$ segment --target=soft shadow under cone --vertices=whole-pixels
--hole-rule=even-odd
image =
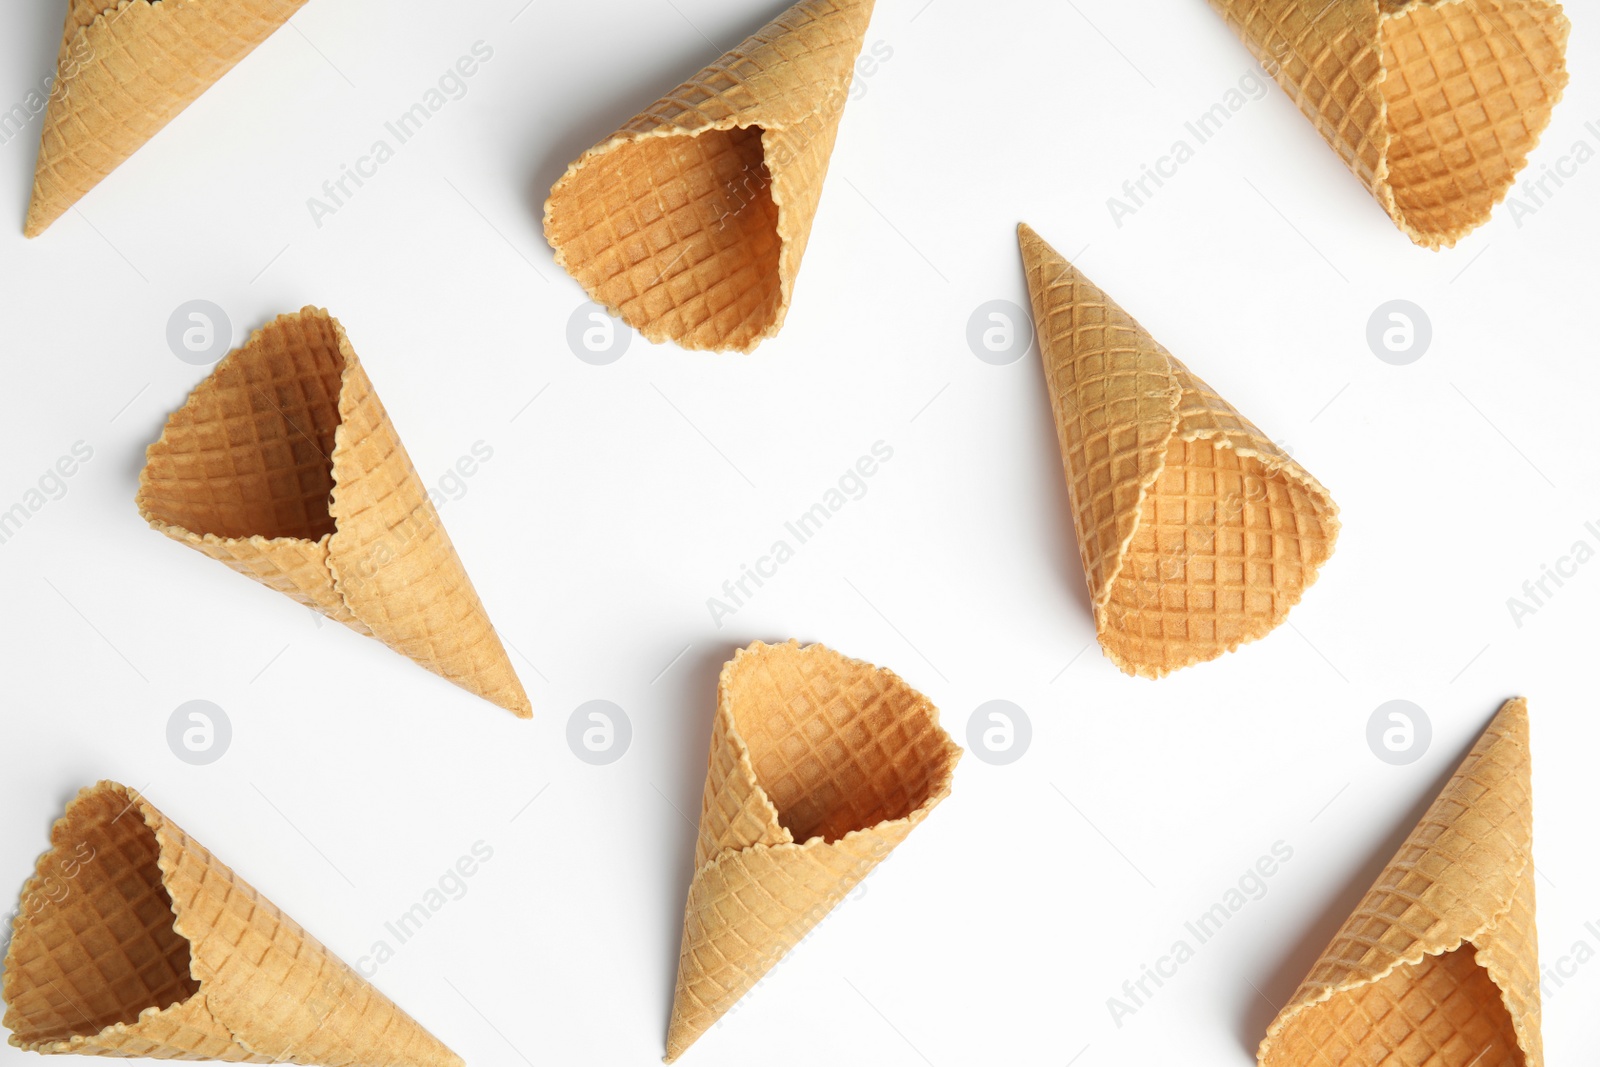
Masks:
[[[803,648],[793,641],[773,647],[759,642],[737,653],[722,671],[691,886],[686,909],[677,982],[667,1041],[667,1063],[681,1055],[852,890],[947,795],[960,750],[939,725],[937,709],[893,673],[814,645]]]
[[[411,462],[340,324],[323,310],[309,307],[274,321],[228,355],[169,420],[160,439],[149,447],[137,499],[140,512],[153,528],[390,647],[450,681],[525,718],[532,715],[527,696]]]
[[[1318,1067],[1325,1064],[1359,1064],[1386,1067],[1543,1067],[1535,906],[1529,726],[1525,700],[1508,701],[1269,1029],[1258,1051],[1261,1067]]]
[[[139,795],[122,784],[102,782],[81,792],[52,830],[52,844],[24,891],[5,965],[3,990],[11,1044],[28,1051],[234,1062],[316,1064],[325,1067],[461,1067],[463,1061]]]
[[[873,8],[873,0],[803,0],[575,160],[552,189],[545,207],[545,232],[557,260],[592,296],[653,342],[671,340],[685,348],[748,351],[781,329],[813,221],[855,64]]]
[[[28,238],[38,235],[277,29],[307,0],[70,0],[56,74],[46,109],[32,197],[25,228]]]
[[[1488,219],[1495,205],[1504,199],[1547,124],[1568,80],[1564,55],[1571,26],[1554,0],[1210,0],[1216,8],[1400,228],[1418,245],[1447,248]]]
[[[1154,340],[1141,326],[1024,224],[1019,239],[1099,641],[1110,660],[1127,673],[1151,677],[1217,657],[1265,634],[1282,622],[1334,549],[1338,512],[1327,492],[1315,479]]]

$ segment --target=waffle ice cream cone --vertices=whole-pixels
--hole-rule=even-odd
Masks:
[[[1318,1067],[1325,1064],[1359,1064],[1397,1067],[1543,1067],[1535,907],[1529,726],[1525,700],[1508,701],[1269,1029],[1257,1054],[1261,1067]]]
[[[781,329],[813,221],[838,127],[874,0],[803,0],[582,155],[555,184],[545,206],[545,232],[558,261],[593,297],[654,343],[670,339],[685,348],[748,351]]]
[[[110,781],[82,790],[52,830],[52,844],[25,888],[5,964],[3,991],[11,1045],[34,1052],[239,1062],[314,1064],[329,1067],[462,1067],[463,1061],[133,790]]]
[[[667,1063],[676,1059],[739,1000],[947,796],[960,750],[939,725],[937,709],[893,673],[814,645],[803,648],[792,641],[774,647],[759,642],[737,653],[722,672],[667,1045]]]
[[[1436,249],[1450,246],[1484,222],[1506,194],[1546,126],[1568,80],[1564,56],[1571,25],[1554,0],[1210,0],[1403,232],[1417,244]]]
[[[26,237],[37,236],[276,30],[307,1],[298,0],[69,0],[55,82],[46,108],[32,198],[25,226]]]
[[[1217,657],[1265,634],[1282,622],[1333,550],[1338,529],[1337,510],[1324,487],[1151,337],[1138,323],[1024,224],[1019,239],[1098,637],[1109,659],[1127,673],[1153,678]]]
[[[323,310],[309,307],[275,320],[226,357],[169,420],[161,437],[148,450],[136,502],[151,527],[368,636],[374,637],[432,672],[520,716],[531,717],[531,706],[502,645],[393,426],[338,321]]]

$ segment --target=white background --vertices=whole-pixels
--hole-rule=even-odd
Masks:
[[[580,151],[782,9],[781,0],[627,0],[621,3],[315,1],[37,241],[21,238],[39,125],[0,148],[0,292],[4,293],[0,508],[11,506],[80,439],[95,458],[0,551],[6,761],[0,776],[0,884],[19,888],[67,798],[101,776],[134,785],[352,963],[479,840],[495,857],[375,981],[471,1063],[654,1063],[663,1048],[717,672],[738,645],[795,636],[891,667],[932,697],[962,744],[973,708],[1000,697],[1027,709],[1033,747],[1009,767],[964,759],[951,798],[684,1063],[1021,1063],[1245,1065],[1274,1013],[1505,697],[1532,699],[1540,940],[1545,964],[1600,940],[1600,865],[1594,847],[1596,561],[1518,628],[1505,602],[1597,522],[1594,310],[1600,164],[1589,165],[1519,227],[1506,211],[1449,253],[1413,248],[1276,88],[1245,105],[1148,205],[1116,227],[1105,203],[1255,67],[1201,0],[881,3],[866,38],[893,50],[847,109],[787,326],[752,356],[689,353],[640,339],[606,368],[575,359],[565,329],[584,294],[551,260],[539,219],[548,186]],[[144,448],[206,370],[175,359],[164,338],[170,313],[197,297],[226,308],[238,342],[274,315],[316,303],[340,316],[423,476],[434,484],[480,440],[494,453],[442,517],[525,681],[538,717],[527,724],[147,529],[131,503]],[[1025,218],[1332,490],[1345,522],[1337,552],[1286,627],[1235,654],[1154,683],[1119,674],[1096,650],[1037,353],[999,368],[976,359],[964,336],[972,310],[993,298],[1028,303],[1013,235]],[[714,626],[705,602],[880,439],[895,455],[851,504],[738,614]],[[316,227],[307,202],[480,39],[494,58],[348,205]],[[1115,1025],[1106,1003],[1281,840],[1294,858],[1136,1014]],[[0,105],[19,100],[54,67],[62,0],[10,0],[0,41]],[[1600,138],[1595,10],[1573,3],[1572,83],[1530,170]],[[1600,1045],[1600,965],[1586,964],[1546,999],[1549,1062],[1576,1063]],[[1433,320],[1432,348],[1409,367],[1381,363],[1364,341],[1368,315],[1395,297],[1419,303]],[[1365,724],[1378,704],[1401,697],[1426,709],[1435,737],[1419,762],[1395,768],[1368,750]],[[634,745],[615,765],[580,763],[564,742],[568,714],[595,697],[627,709]],[[226,708],[235,738],[220,763],[191,768],[167,749],[168,715],[197,697]]]

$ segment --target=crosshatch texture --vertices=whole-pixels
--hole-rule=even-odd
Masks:
[[[696,850],[695,870],[686,907],[678,975],[667,1042],[668,1062],[682,1054],[852,890],[947,794],[960,750],[939,725],[937,709],[893,673],[813,645],[804,648],[792,641],[772,647],[759,642],[738,652],[722,671]]]
[[[71,0],[64,29],[55,82],[47,108],[25,234],[36,237],[289,19],[307,0],[117,0]]]
[[[1532,831],[1531,759],[1526,701],[1515,699],[1507,702],[1268,1030],[1258,1053],[1262,1067],[1308,1067],[1379,1064],[1389,1067],[1543,1067]]]
[[[1547,125],[1569,79],[1564,58],[1571,25],[1554,0],[1292,0],[1210,0],[1400,228],[1419,246],[1449,247],[1484,222],[1507,193]]]
[[[653,342],[671,340],[686,348],[749,351],[782,328],[813,221],[838,127],[874,0],[803,0],[637,116],[610,138],[583,154],[553,187],[545,208],[545,233],[560,263],[592,296]]]
[[[27,1051],[232,1062],[317,1064],[323,1067],[462,1067],[463,1061],[133,790],[110,781],[83,790],[52,831],[52,849],[41,858],[23,900],[39,900],[46,880],[60,881],[67,890],[48,903],[22,908],[6,960],[4,990],[11,1043]]]
[[[139,510],[153,528],[368,636],[372,636],[436,674],[525,718],[532,708],[502,645],[387,414],[337,320],[321,309],[309,308],[274,321],[225,358],[169,420],[160,439],[150,446],[138,493]]]
[[[1337,510],[1326,490],[1288,455],[1149,336],[1138,323],[1026,226],[1020,227],[1020,241],[1079,543],[1101,645],[1114,664],[1131,674],[1155,677],[1223,654],[1264,635],[1282,622],[1332,552],[1338,531]]]

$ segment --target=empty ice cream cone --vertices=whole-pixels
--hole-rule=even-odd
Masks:
[[[545,231],[556,258],[592,296],[652,341],[671,340],[686,348],[749,351],[782,327],[813,221],[856,60],[873,7],[873,0],[803,0],[582,155],[553,187],[545,208]]]
[[[1295,461],[1162,347],[1136,321],[1024,224],[1019,237],[1077,534],[1101,647],[1124,672],[1153,678],[1225,654],[1280,624],[1331,554],[1338,529],[1337,510],[1326,490]]]
[[[140,512],[153,528],[366,635],[375,637],[421,666],[525,718],[532,715],[528,699],[425,489],[340,324],[323,310],[309,307],[274,321],[228,355],[169,420],[160,439],[150,446],[137,497]]]
[[[814,645],[803,648],[792,641],[774,647],[759,642],[737,653],[722,672],[667,1046],[667,1062],[675,1060],[739,1000],[947,796],[960,750],[939,725],[937,709],[893,673]]]
[[[1319,1067],[1324,1064],[1380,1064],[1384,1067],[1543,1067],[1532,832],[1531,766],[1526,701],[1508,701],[1267,1031],[1258,1053],[1260,1067]]]
[[[33,1052],[348,1067],[462,1067],[462,1060],[132,789],[109,781],[82,791],[53,828],[51,842],[23,896],[6,960],[3,989],[11,1044]]]
[[[276,30],[307,1],[298,0],[70,0],[57,67],[45,115],[32,198],[25,226],[26,237],[37,236]]]
[[[1402,231],[1418,244],[1433,248],[1448,247],[1485,221],[1507,193],[1541,135],[1568,81],[1564,54],[1571,26],[1554,0],[1210,0]]]

